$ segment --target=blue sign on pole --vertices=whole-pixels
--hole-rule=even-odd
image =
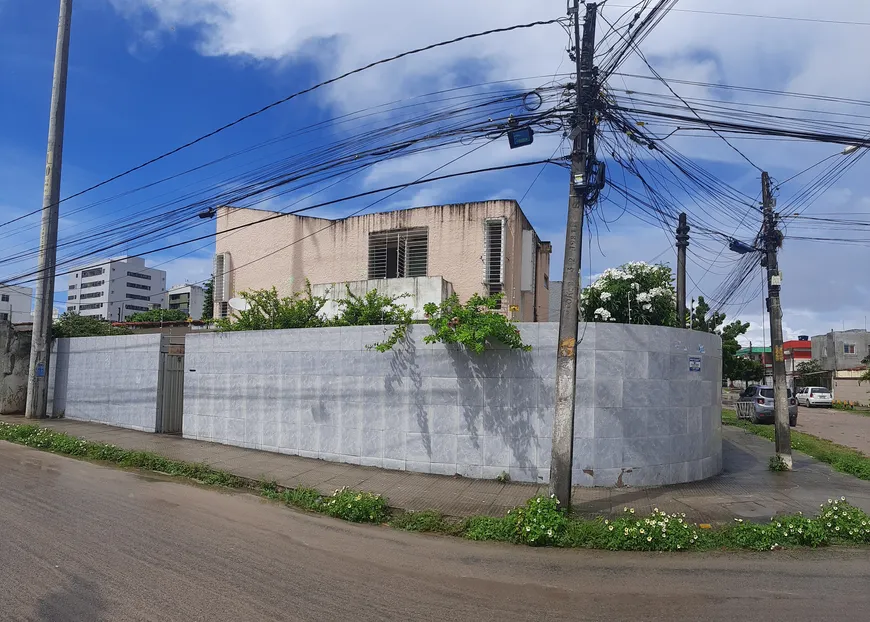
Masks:
[[[45,368],[44,363],[38,363],[36,367],[36,377],[40,378],[45,376]]]

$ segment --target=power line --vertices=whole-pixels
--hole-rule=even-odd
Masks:
[[[61,199],[57,205],[92,191],[182,151],[254,117],[280,105],[346,78],[384,64],[423,52],[468,40],[501,33],[547,25],[562,23],[565,18],[557,18],[498,28],[462,36],[407,51],[376,61],[321,82],[273,102],[164,153],[71,195]],[[54,206],[49,205],[9,221],[0,225],[4,226]]]
[[[784,16],[757,14],[725,12],[694,9],[671,9],[674,11],[688,13],[735,17],[755,18],[764,19],[817,23],[841,25],[870,26],[870,22],[852,21],[837,20],[814,18],[806,18],[794,16]],[[608,5],[617,8],[630,8],[625,5]]]
[[[410,187],[479,173],[501,171],[558,162],[551,160],[539,160],[527,162],[453,173],[427,179],[428,175],[414,181],[381,188],[336,199],[288,212],[281,212],[257,221],[237,226],[220,232],[222,235],[291,215],[295,215],[308,211],[384,192],[399,191]],[[217,236],[215,232],[138,253],[137,256],[146,256],[188,244]],[[19,280],[36,275],[38,271],[25,274],[9,280],[8,284],[21,285],[35,280]],[[68,265],[85,258],[81,257],[70,259],[64,262]],[[457,158],[440,167],[434,171],[441,169],[457,160]],[[466,153],[470,153],[490,143],[485,143]],[[332,222],[331,226],[335,223],[350,217],[348,216]],[[114,245],[95,251],[100,252],[113,247]],[[363,209],[380,202],[379,200]],[[61,273],[68,274],[73,270]],[[381,200],[388,198],[393,195],[389,195]]]

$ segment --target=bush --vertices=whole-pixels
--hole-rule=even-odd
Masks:
[[[489,341],[496,340],[512,349],[531,350],[531,346],[523,344],[519,329],[504,315],[498,312],[504,294],[485,297],[475,294],[464,305],[460,303],[457,295],[453,294],[439,305],[428,303],[424,307],[428,322],[435,334],[424,337],[426,343],[462,344],[477,354],[483,353]]]
[[[122,335],[131,334],[130,330],[123,328],[115,327],[109,322],[100,318],[91,316],[82,316],[77,313],[68,311],[59,316],[52,326],[52,339],[63,338]]]
[[[846,502],[845,496],[838,499],[830,500],[821,506],[822,510],[818,519],[820,527],[824,529],[828,537],[834,540],[850,543],[870,543],[870,515]]]
[[[388,507],[385,499],[379,495],[363,492],[355,491],[348,488],[337,489],[331,497],[324,498],[321,504],[322,511],[328,515],[352,522],[365,523],[381,523],[386,521],[388,517]]]
[[[187,321],[189,318],[186,312],[176,309],[154,309],[147,311],[133,314],[128,320],[130,322],[151,322],[155,323],[164,322],[172,322]]]
[[[684,514],[668,514],[656,508],[651,516],[644,518],[636,518],[634,509],[625,508],[623,516],[612,521],[604,520],[605,530],[604,548],[611,550],[656,551],[683,551],[694,547],[699,539],[698,528],[686,522]]]
[[[535,546],[551,546],[559,541],[564,534],[568,523],[568,519],[564,511],[559,506],[559,502],[554,495],[549,497],[543,496],[538,496],[528,500],[525,506],[508,511],[508,520],[512,523],[514,538],[519,542]]]
[[[789,470],[788,466],[784,460],[780,455],[774,455],[769,458],[768,466],[769,470],[776,472],[784,472]]]

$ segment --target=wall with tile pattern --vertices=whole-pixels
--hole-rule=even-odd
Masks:
[[[184,437],[353,464],[489,479],[507,471],[513,481],[544,482],[548,481],[555,391],[556,323],[526,323],[518,325],[531,353],[496,348],[477,356],[458,347],[424,343],[429,326],[412,325],[406,340],[385,354],[364,347],[384,339],[390,328],[361,327],[197,334],[187,335],[184,396]],[[721,472],[721,341],[715,335],[662,327],[588,323],[580,325],[574,451],[574,484],[583,486],[656,485],[700,480]],[[690,358],[701,361],[701,370],[690,371]]]

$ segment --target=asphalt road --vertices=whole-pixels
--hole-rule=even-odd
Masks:
[[[816,621],[820,619],[854,619],[870,607],[870,553],[863,551],[778,552],[753,555],[644,555],[533,549],[401,533],[382,527],[358,526],[293,511],[246,494],[231,494],[97,466],[0,442],[0,620],[98,621],[293,620],[341,621],[424,620],[633,620],[761,620]]]

